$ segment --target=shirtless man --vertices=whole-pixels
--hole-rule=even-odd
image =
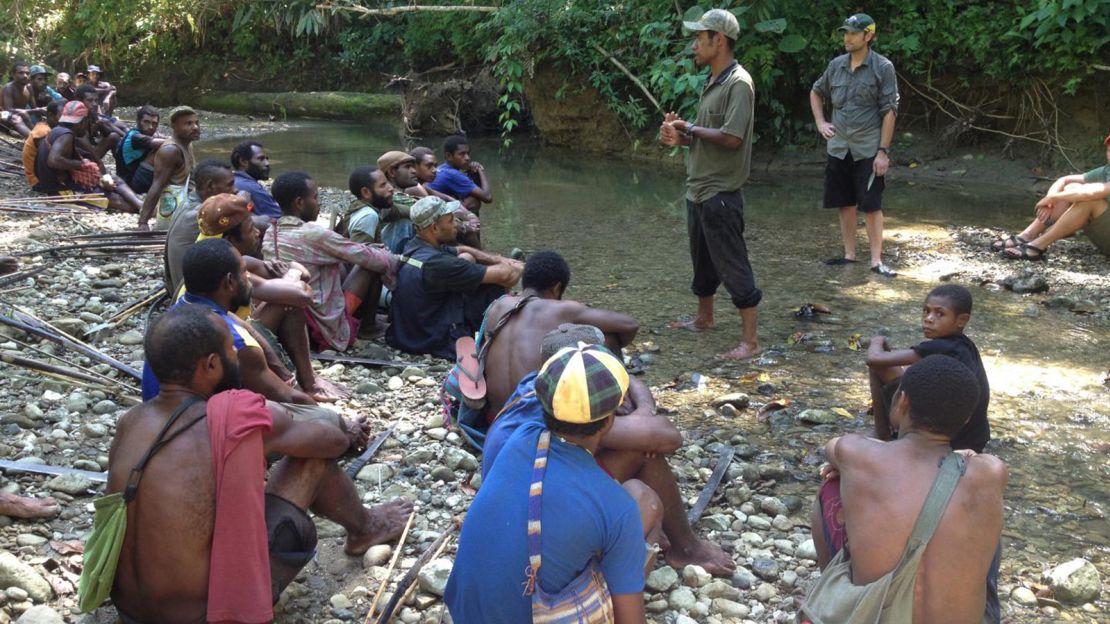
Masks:
[[[524,268],[521,294],[504,296],[493,303],[487,311],[486,334],[525,297],[535,297],[518,310],[493,339],[486,360],[487,399],[490,410],[496,414],[514,393],[520,396],[525,385],[534,382],[533,375],[546,360],[543,345],[568,324],[590,325],[604,332],[607,346],[616,353],[634,339],[639,327],[635,319],[622,313],[591,308],[581,303],[562,299],[570,278],[570,270],[564,259],[556,252],[546,251],[530,255]],[[654,400],[647,385],[631,376],[627,402],[618,413],[614,426],[604,438],[597,457],[618,481],[642,480],[659,496],[663,505],[662,531],[669,545],[664,548],[667,562],[678,570],[689,564],[698,564],[715,576],[729,576],[736,569],[730,556],[717,545],[698,539],[686,517],[686,510],[673,473],[665,456],[682,447],[682,435],[667,418],[656,414]],[[487,443],[495,437],[492,427]]]
[[[167,229],[175,209],[186,204],[187,198],[189,176],[195,165],[192,143],[198,140],[201,133],[198,113],[188,106],[178,106],[170,112],[170,120],[173,134],[158,150],[154,159],[154,178],[142,205],[138,220],[138,230],[150,230],[149,222],[157,207],[155,229]]]
[[[12,80],[0,90],[0,111],[7,114],[4,119],[0,119],[0,129],[8,129],[16,131],[21,136],[25,138],[29,135],[32,126],[31,113],[45,113],[44,109],[40,111],[34,109],[32,91],[30,85],[31,80],[29,63],[17,62],[13,65],[11,74]]]
[[[172,413],[188,399],[196,400],[170,429],[166,437],[180,433],[156,453],[143,471],[136,495],[127,506],[128,519],[111,596],[125,622],[197,622],[210,616],[218,620],[244,620],[232,613],[249,605],[263,610],[260,622],[274,617],[268,608],[298,572],[282,559],[267,556],[273,582],[264,604],[247,603],[248,589],[259,589],[259,559],[245,559],[221,577],[211,562],[243,547],[220,538],[227,525],[217,527],[217,508],[233,507],[244,514],[232,518],[239,530],[234,542],[268,542],[259,532],[266,521],[271,548],[294,532],[297,553],[306,555],[301,564],[312,558],[316,540],[314,526],[305,509],[336,522],[348,530],[344,552],[356,557],[373,545],[395,539],[410,514],[413,504],[403,498],[371,508],[363,507],[353,483],[334,459],[367,443],[367,429],[344,432],[326,423],[293,421],[284,409],[271,406],[267,415],[261,397],[245,391],[222,392],[238,386],[238,361],[227,326],[209,308],[189,305],[167,312],[149,329],[144,346],[162,389],[157,397],[128,411],[120,420],[110,453],[108,493],[124,491],[133,467],[139,463]],[[224,450],[220,467],[232,467],[235,452],[249,453],[240,466],[257,466],[261,477],[264,457],[274,454],[286,456],[273,466],[265,489],[265,519],[262,506],[240,505],[218,493],[232,486],[250,498],[262,494],[226,472],[218,485],[216,480],[210,429],[232,433],[237,422],[250,429],[237,447],[231,436],[216,439]],[[230,605],[210,602],[210,589],[232,598]],[[207,411],[208,417],[190,427],[186,426]]]
[[[878,581],[898,567],[929,492],[938,475],[940,462],[952,453],[951,439],[973,415],[980,392],[974,374],[955,358],[933,354],[907,368],[893,402],[890,417],[899,439],[886,442],[855,434],[835,438],[825,446],[829,464],[813,519],[813,535],[823,576],[837,577],[849,565],[851,583],[858,587]],[[996,587],[987,572],[997,572],[1002,519],[1002,502],[1008,468],[995,456],[960,451],[966,466],[946,507],[939,505],[940,521],[916,563],[899,569],[887,594],[887,607],[882,613],[884,621],[915,622],[978,623],[984,620],[998,622]],[[817,584],[807,598],[800,618],[804,623],[807,616],[826,621],[843,621],[834,614],[852,606],[843,604],[843,586]],[[842,548],[850,544],[850,557]]]
[[[94,64],[87,67],[88,83],[97,89],[99,96],[100,107],[104,115],[111,116],[114,110],[116,103],[116,87],[101,79],[101,69]]]

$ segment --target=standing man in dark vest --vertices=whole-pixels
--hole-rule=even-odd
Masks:
[[[455,360],[455,339],[474,334],[480,327],[484,312],[488,305],[517,283],[524,268],[521,262],[462,245],[450,246],[456,241],[457,229],[454,214],[462,205],[458,202],[445,202],[437,197],[426,197],[416,202],[409,212],[417,234],[406,245],[397,274],[397,281],[391,305],[392,321],[386,333],[386,339],[390,346],[409,353],[434,355]]]
[[[899,98],[895,68],[888,59],[870,50],[869,45],[874,39],[876,30],[875,21],[863,13],[850,16],[838,30],[842,32],[846,53],[832,60],[823,74],[813,85],[810,95],[810,103],[817,130],[827,142],[827,159],[823,205],[827,208],[837,208],[844,248],[844,256],[826,260],[827,265],[840,265],[856,262],[857,208],[864,213],[869,242],[871,271],[885,277],[895,277],[896,273],[884,264],[881,257],[883,228],[882,193],[885,187],[884,177],[889,167],[889,150],[893,136]],[[825,101],[832,101],[832,123],[827,122],[823,111]]]
[[[698,300],[697,316],[692,321],[672,321],[671,327],[700,331],[712,328],[714,324],[713,300],[718,288],[723,282],[740,314],[743,326],[741,344],[721,356],[737,360],[749,359],[760,351],[757,335],[758,307],[763,294],[756,286],[743,234],[745,229],[742,187],[749,177],[754,116],[754,87],[750,74],[735,60],[733,49],[739,30],[737,19],[730,11],[715,9],[706,12],[698,22],[684,22],[685,28],[696,33],[693,48],[696,65],[711,67],[711,75],[703,88],[696,119],[693,123],[681,119],[673,112],[666,115],[660,131],[662,144],[670,146],[688,146],[686,203],[691,256],[694,270],[692,289]]]

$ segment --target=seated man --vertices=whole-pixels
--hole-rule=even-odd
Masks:
[[[79,202],[115,211],[134,212],[134,194],[120,181],[102,179],[102,172],[98,163],[90,158],[88,153],[78,148],[88,134],[90,122],[87,108],[80,101],[71,101],[64,105],[58,119],[58,124],[39,142],[34,167],[34,177],[38,180],[31,190],[49,195],[72,194],[87,195],[104,193],[103,199],[81,198]]]
[[[520,262],[465,246],[449,246],[456,240],[457,230],[454,215],[458,202],[447,203],[437,197],[425,197],[412,206],[411,217],[417,235],[406,246],[393,293],[391,312],[392,321],[386,333],[386,339],[390,346],[409,353],[434,355],[455,360],[455,341],[462,336],[473,336],[480,326],[486,307],[519,280],[523,266]]]
[[[28,184],[33,188],[40,182],[35,174],[35,165],[42,140],[58,125],[60,113],[64,102],[54,100],[47,105],[45,116],[35,125],[25,141],[21,153],[21,159]]]
[[[245,141],[235,146],[230,157],[231,165],[235,172],[235,188],[239,191],[248,193],[255,207],[254,211],[255,215],[265,218],[269,221],[274,221],[281,217],[281,209],[271,194],[261,185],[260,181],[269,179],[271,169],[269,157],[265,150],[264,146],[256,141]]]
[[[612,426],[604,435],[595,454],[598,462],[614,478],[621,482],[635,481],[644,483],[658,495],[662,506],[661,533],[652,536],[652,541],[662,547],[668,564],[679,570],[690,564],[698,565],[716,576],[730,576],[735,570],[733,559],[717,545],[698,539],[690,525],[676,479],[665,456],[682,446],[682,435],[665,417],[657,415],[650,390],[636,379],[630,383],[628,400],[622,405]],[[524,424],[537,422],[542,418],[543,410],[536,393],[537,373],[533,371],[524,377],[490,427],[483,446],[482,469],[484,476],[495,467],[507,440]],[[567,345],[598,344],[604,339],[599,329],[591,325],[561,325],[544,336],[537,351],[543,361]]]
[[[378,300],[382,285],[391,286],[396,275],[398,258],[383,248],[355,242],[315,223],[319,215],[318,190],[316,183],[304,172],[290,172],[280,175],[272,186],[273,195],[284,215],[267,230],[263,244],[263,251],[267,259],[300,264],[308,270],[313,291],[313,304],[304,310],[314,348],[347,351],[358,337],[359,322],[354,315],[364,301],[373,302]],[[348,264],[354,267],[343,276]]]
[[[1090,240],[1103,255],[1110,256],[1110,213],[1107,209],[1110,196],[1110,134],[1104,140],[1107,164],[1082,174],[1067,175],[1056,180],[1044,197],[1035,204],[1036,218],[1020,234],[997,240],[991,244],[991,251],[1002,252],[1007,259],[1034,260],[1044,260],[1049,246],[1056,241],[1070,236],[1082,229]]]
[[[460,135],[455,135],[445,139],[444,146],[445,163],[438,167],[434,181],[428,184],[428,189],[446,194],[462,202],[464,206],[475,215],[480,215],[481,204],[493,202],[491,186],[484,168],[480,163],[471,160],[468,139]]]
[[[88,81],[87,83],[95,88],[98,94],[98,98],[101,112],[108,117],[112,116],[116,102],[116,87],[101,79],[102,71],[97,65],[89,65],[86,70]]]
[[[975,409],[980,391],[973,372],[952,357],[932,355],[907,368],[893,402],[891,424],[898,432],[898,440],[885,442],[852,433],[832,440],[826,446],[829,469],[814,512],[812,531],[822,573],[798,613],[798,621],[844,622],[850,621],[975,623],[999,621],[996,586],[1002,518],[1003,493],[1007,478],[1007,468],[996,456],[952,452],[952,437],[965,426]]]
[[[382,243],[383,222],[381,212],[393,209],[392,200],[394,189],[380,170],[370,165],[354,169],[349,176],[349,190],[355,198],[339,218],[334,228],[337,233],[357,243],[369,244]]]
[[[155,153],[153,178],[138,217],[138,230],[150,230],[149,220],[154,216],[156,229],[166,230],[176,209],[187,205],[190,176],[195,166],[193,145],[201,136],[199,117],[195,110],[187,106],[178,106],[170,112],[172,134]]]
[[[326,423],[296,421],[282,408],[249,391],[238,390],[238,362],[227,325],[208,306],[186,305],[167,312],[148,331],[144,345],[152,370],[162,384],[158,396],[122,415],[112,446],[107,492],[124,492],[128,517],[110,595],[124,622],[166,623],[208,621],[262,622],[273,620],[271,605],[315,553],[316,533],[307,509],[346,528],[345,554],[357,557],[372,545],[396,539],[411,512],[412,504],[402,498],[373,508],[363,507],[353,483],[334,460],[365,445],[369,430],[359,428],[346,432]],[[283,455],[266,480],[265,457]],[[153,450],[154,454],[134,483],[132,471]],[[125,488],[131,483],[136,486],[130,496]]]
[[[174,306],[192,303],[208,306],[224,320],[233,334],[234,342],[242,368],[244,387],[260,394],[273,401],[315,406],[316,401],[306,393],[291,387],[270,369],[261,346],[242,320],[235,316],[231,311],[250,305],[252,290],[251,278],[242,255],[224,238],[213,238],[200,241],[189,247],[182,260],[182,270],[185,292]],[[142,385],[144,401],[158,394],[158,383],[148,363],[144,366]],[[240,237],[257,244],[257,234],[252,225],[247,225]],[[335,421],[338,417],[332,413],[321,416]],[[249,217],[242,220],[249,224]],[[289,291],[297,287],[290,285]]]
[[[455,199],[449,195],[430,189],[428,185],[435,180],[438,168],[438,162],[434,152],[431,148],[420,146],[411,150],[409,154],[414,160],[416,183],[411,187],[403,189],[407,193],[417,198],[432,195],[448,201]]]
[[[153,181],[154,171],[154,156],[166,141],[165,137],[157,137],[156,133],[159,125],[160,115],[159,110],[147,104],[137,110],[137,127],[128,130],[113,149],[117,175],[121,178],[137,193],[147,193]]]
[[[556,595],[585,575],[593,574],[593,582],[607,590],[612,598],[578,594],[566,600],[571,604],[558,621],[598,621],[600,613],[609,613],[608,621],[621,623],[646,622],[643,597],[645,558],[644,538],[659,522],[658,500],[641,483],[623,488],[604,472],[593,456],[614,421],[614,414],[628,390],[628,375],[618,359],[602,347],[581,345],[561,349],[540,370],[536,383],[536,395],[542,406],[542,421],[522,424],[506,443],[500,457],[472,502],[463,525],[456,559],[443,597],[454,620],[461,623],[514,624],[533,621],[533,605],[543,594]]]
[[[56,75],[55,82],[55,88],[60,95],[62,95],[63,99],[68,101],[75,97],[75,91],[76,87],[71,83],[71,75],[66,72],[60,72]]]
[[[33,125],[31,114],[44,112],[35,108],[30,85],[30,64],[18,61],[12,65],[11,81],[0,88],[0,112],[6,114],[0,120],[0,130],[14,131],[21,137],[25,138],[30,134],[30,130]]]
[[[50,102],[57,101],[62,101],[64,102],[65,98],[48,84],[49,73],[43,65],[33,65],[30,69],[31,82],[30,83],[33,101],[35,108],[45,108]],[[36,119],[36,114],[31,116]]]
[[[235,192],[232,173],[226,162],[213,159],[208,159],[198,164],[190,175],[195,191],[190,193],[187,204],[176,211],[168,226],[164,259],[164,277],[167,293],[176,299],[183,285],[181,271],[181,260],[186,250],[199,239],[200,229],[197,219],[201,203],[209,198],[219,194]]]

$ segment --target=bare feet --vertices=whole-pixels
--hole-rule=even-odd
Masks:
[[[320,377],[316,377],[314,387],[302,389],[313,398],[316,402],[336,402],[336,401],[349,398],[351,395],[350,391],[330,381]]]
[[[701,567],[714,576],[730,576],[736,571],[736,565],[729,554],[724,551],[720,546],[703,540],[697,540],[684,549],[674,546],[664,554],[667,564],[679,571],[687,565],[693,564]]]
[[[413,509],[413,503],[407,499],[399,498],[392,501],[366,509],[368,519],[367,523],[368,531],[363,534],[348,533],[345,549],[346,554],[352,556],[362,556],[371,546],[391,541],[400,535]]]
[[[760,353],[761,349],[758,344],[750,343],[741,343],[738,347],[719,356],[719,358],[739,361],[748,359]]]
[[[40,499],[24,497],[8,493],[0,492],[0,515],[24,519],[49,518],[57,515],[60,511],[60,504],[54,499],[49,497]]]
[[[711,320],[707,320],[696,318],[691,320],[679,319],[668,322],[667,327],[671,329],[685,329],[694,332],[699,332],[711,329],[715,326],[715,322]]]

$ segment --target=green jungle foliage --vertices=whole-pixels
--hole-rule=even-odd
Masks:
[[[646,90],[662,108],[691,116],[705,71],[694,67],[681,19],[695,20],[707,8],[725,7],[737,15],[741,28],[736,55],[756,80],[758,133],[777,142],[794,141],[811,127],[806,96],[811,85],[830,59],[843,51],[835,27],[860,5],[854,0],[721,0],[697,4],[688,0],[425,0],[422,5],[498,5],[495,12],[453,11],[365,15],[350,9],[352,0],[337,0],[321,6],[317,0],[126,0],[11,0],[11,9],[0,15],[0,48],[8,58],[23,57],[57,63],[96,62],[122,82],[152,72],[165,81],[182,75],[205,85],[220,81],[229,71],[283,88],[367,88],[384,83],[389,77],[445,66],[471,68],[487,63],[504,86],[501,123],[506,134],[517,127],[526,78],[541,64],[555,64],[567,78],[565,90],[592,86],[629,129],[642,130],[658,124],[660,114]],[[875,49],[893,60],[905,83],[940,86],[948,92],[1011,93],[1027,90],[1038,80],[1056,93],[1073,93],[1086,81],[1105,80],[1110,54],[1110,0],[875,0],[866,6],[880,27]],[[408,0],[367,1],[362,7],[379,10],[412,5]]]

